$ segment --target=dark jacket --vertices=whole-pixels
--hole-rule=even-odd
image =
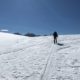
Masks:
[[[53,33],[54,38],[58,37],[58,33],[56,32]]]

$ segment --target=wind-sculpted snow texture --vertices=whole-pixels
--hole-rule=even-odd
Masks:
[[[59,43],[54,45],[52,36],[48,36],[34,37],[27,37],[21,36],[5,33],[0,33],[0,80],[80,80],[80,35],[63,35],[65,36],[60,35],[58,41]]]

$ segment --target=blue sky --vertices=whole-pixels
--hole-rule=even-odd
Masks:
[[[28,32],[32,32],[36,34],[49,34],[55,31],[56,31],[61,34],[79,34],[80,32],[80,0],[0,0],[0,29],[8,29],[10,33],[11,32],[18,32],[23,33],[23,34]]]

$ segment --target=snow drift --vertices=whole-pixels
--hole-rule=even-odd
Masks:
[[[58,39],[58,42],[60,42],[56,45],[54,45],[53,41],[53,37],[51,36],[32,37],[26,37],[12,34],[4,33],[0,32],[0,80],[80,80],[80,35],[60,35]]]

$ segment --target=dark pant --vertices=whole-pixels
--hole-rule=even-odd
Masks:
[[[57,37],[54,37],[54,44],[58,43],[57,42]]]

